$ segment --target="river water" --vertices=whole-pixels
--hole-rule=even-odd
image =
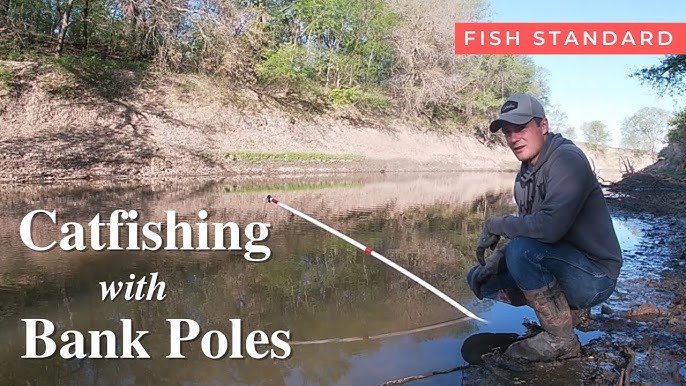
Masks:
[[[513,174],[456,173],[452,174],[382,174],[338,176],[326,178],[284,178],[212,181],[190,180],[154,183],[82,184],[9,187],[2,192],[0,251],[0,384],[64,384],[121,385],[136,384],[231,385],[375,385],[391,379],[464,365],[460,350],[463,340],[475,332],[523,332],[522,319],[536,319],[532,311],[475,299],[465,283],[465,274],[475,262],[473,251],[484,217],[515,212],[511,194]],[[244,231],[251,222],[270,223],[268,239],[254,244],[268,246],[272,254],[267,262],[251,262],[244,258],[244,251],[98,250],[66,251],[59,247],[43,252],[31,250],[20,237],[20,223],[27,214],[38,209],[57,212],[57,226],[44,215],[37,216],[31,230],[32,239],[39,247],[61,239],[60,226],[68,222],[82,223],[88,242],[88,223],[99,213],[104,223],[115,209],[135,210],[139,217],[129,223],[166,222],[165,211],[175,211],[178,221],[199,224],[198,211],[207,211],[207,222],[235,223],[242,234],[231,234],[242,248],[247,249]],[[59,353],[61,333],[69,329],[86,333],[86,354],[92,353],[87,331],[112,330],[121,339],[122,320],[130,320],[134,329],[150,331],[141,341],[151,359],[63,359]],[[485,319],[488,324],[468,320],[441,299],[389,267],[338,238],[265,200],[267,194],[341,231],[408,269]],[[102,300],[101,282],[126,281],[134,274],[137,281],[155,271],[166,286],[165,300]],[[289,331],[291,352],[287,359],[251,359],[244,344],[249,333],[260,329],[270,336],[276,331]],[[45,319],[54,324],[57,353],[45,359],[21,359],[26,354],[27,323],[21,319]],[[183,359],[169,359],[171,326],[166,319],[190,319],[200,328],[199,338],[182,343]],[[214,329],[228,336],[230,353],[214,360],[203,352],[201,336]],[[414,385],[459,383],[459,372],[419,381]],[[631,223],[616,220],[624,243],[632,243]],[[284,353],[272,343],[260,346],[259,352]],[[214,353],[219,348],[216,335],[209,346]],[[100,234],[101,242],[109,241],[105,227]],[[130,240],[122,233],[119,243],[125,247]],[[43,353],[46,345],[37,344],[37,355]],[[195,231],[193,244],[198,245],[200,234]],[[591,333],[581,336],[583,341],[598,335]],[[117,355],[121,355],[122,345],[118,338]],[[240,332],[231,320],[240,320]]]

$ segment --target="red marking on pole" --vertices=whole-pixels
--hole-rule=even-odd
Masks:
[[[365,253],[370,255],[371,254],[373,250],[371,248],[367,247],[366,246]]]
[[[274,198],[271,198],[271,202],[275,203],[273,204],[278,204],[278,200]]]

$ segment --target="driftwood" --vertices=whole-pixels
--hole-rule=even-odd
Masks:
[[[458,366],[450,369],[442,370],[438,370],[423,374],[410,376],[393,380],[387,381],[379,386],[387,386],[400,385],[412,381],[426,378],[437,375],[447,374],[452,372],[464,370],[468,369],[471,365],[465,365],[463,366]]]
[[[349,337],[340,337],[324,339],[304,341],[290,341],[289,345],[311,345],[335,343],[345,343],[363,341],[375,340],[407,335],[427,331],[452,325],[470,320],[470,318],[466,316],[442,322],[420,327],[398,331],[390,332],[371,336]]]
[[[631,349],[626,349],[629,356],[628,361],[627,367],[621,371],[617,386],[630,386],[630,378],[635,362],[635,352]]]
[[[632,174],[635,173],[635,169],[633,165],[628,157],[624,158],[620,158],[620,173],[621,171],[624,175],[628,174]],[[622,171],[622,165],[624,169]]]

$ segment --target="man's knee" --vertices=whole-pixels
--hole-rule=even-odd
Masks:
[[[526,237],[514,237],[507,245],[505,256],[508,267],[513,267],[523,263],[528,263],[527,259],[531,259],[533,256],[532,252],[536,250],[540,246],[540,242],[534,239]]]
[[[544,287],[555,279],[551,273],[540,264],[545,254],[542,248],[544,244],[532,238],[520,237],[515,237],[508,243],[505,255],[507,267],[511,275],[519,288],[523,290],[530,290]]]

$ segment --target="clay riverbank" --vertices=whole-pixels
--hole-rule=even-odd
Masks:
[[[107,80],[88,80],[88,74],[75,74],[38,63],[2,61],[1,66],[12,74],[0,92],[0,182],[15,182],[81,179],[132,179],[145,180],[186,176],[229,177],[263,175],[314,174],[371,171],[377,172],[476,170],[503,171],[516,170],[518,165],[510,151],[502,145],[474,135],[473,128],[447,127],[425,119],[410,119],[392,114],[364,115],[353,106],[324,108],[299,101],[288,95],[269,95],[246,88],[237,88],[205,77],[157,74],[118,70]],[[600,177],[607,180],[617,180],[629,161],[637,170],[654,162],[654,157],[608,148],[598,151],[586,151]]]

